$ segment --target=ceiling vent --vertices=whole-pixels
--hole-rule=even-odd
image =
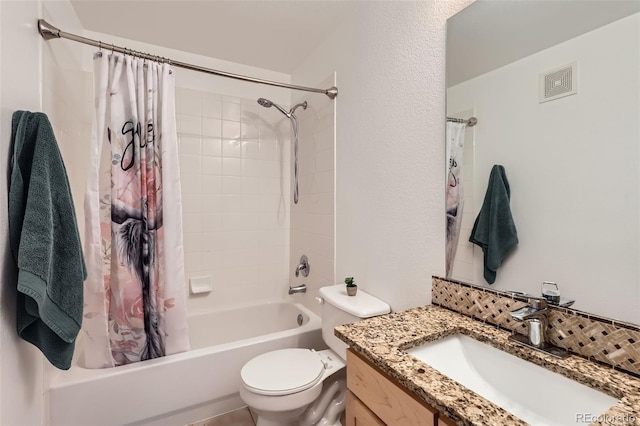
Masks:
[[[539,103],[541,103],[576,94],[577,92],[577,62],[572,63],[543,73],[539,75]]]

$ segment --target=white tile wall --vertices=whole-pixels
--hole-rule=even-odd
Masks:
[[[314,95],[304,94],[296,102],[309,101],[307,110],[297,109],[296,114],[299,120],[299,170],[300,174],[299,185],[299,203],[291,206],[291,239],[290,278],[292,285],[305,283],[308,289],[306,294],[292,296],[319,314],[319,305],[314,301],[320,287],[335,284],[335,146],[335,102],[323,95]],[[308,255],[311,271],[309,277],[295,277],[293,273],[302,254]],[[333,76],[317,87],[329,87],[334,85]]]
[[[260,108],[255,99],[241,99],[178,87],[176,94],[183,196],[185,267],[187,278],[211,274],[213,281],[213,291],[208,294],[189,295],[188,308],[190,313],[241,304],[258,300],[282,297],[288,286],[289,254],[289,168],[290,122],[276,110]]]

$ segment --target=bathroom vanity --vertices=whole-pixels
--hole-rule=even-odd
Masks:
[[[347,352],[347,384],[348,390],[346,402],[346,412],[347,426],[370,425],[413,425],[417,426],[454,425],[452,421],[441,415],[432,407],[405,389],[390,377],[352,350]]]
[[[454,335],[463,335],[489,346],[491,350],[500,350],[532,363],[531,368],[541,367],[552,372],[563,380],[569,379],[612,397],[612,406],[600,413],[576,412],[572,424],[603,424],[640,425],[640,379],[575,355],[562,359],[525,347],[508,339],[510,332],[438,306],[426,306],[368,319],[357,323],[336,327],[335,334],[350,346],[347,361],[347,425],[487,425],[524,425],[536,422],[527,422],[488,399],[481,396],[406,351]],[[504,366],[504,381],[517,382],[519,378]],[[540,407],[540,413],[545,414],[545,407]]]

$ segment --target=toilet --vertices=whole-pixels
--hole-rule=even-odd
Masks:
[[[272,351],[253,358],[244,365],[241,371],[240,398],[258,414],[257,426],[341,426],[340,416],[344,408],[344,398],[346,390],[345,369],[347,345],[334,335],[334,327],[355,322],[365,318],[390,313],[390,308],[388,304],[361,290],[354,296],[348,296],[344,284],[319,288],[321,308],[322,334],[324,341],[330,349],[318,351],[311,349],[295,348]]]

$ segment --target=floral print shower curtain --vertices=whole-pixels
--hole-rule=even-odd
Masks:
[[[464,142],[466,123],[447,122],[446,127],[446,152],[447,168],[446,191],[446,277],[451,278],[455,258],[458,244],[463,212],[464,200],[462,173]]]
[[[186,309],[182,236],[181,198],[175,113],[175,81],[169,65],[120,54],[99,52],[94,56],[95,100],[94,134],[85,203],[87,264],[89,276],[85,286],[83,329],[84,364],[90,368],[104,368],[155,358],[189,349]]]

